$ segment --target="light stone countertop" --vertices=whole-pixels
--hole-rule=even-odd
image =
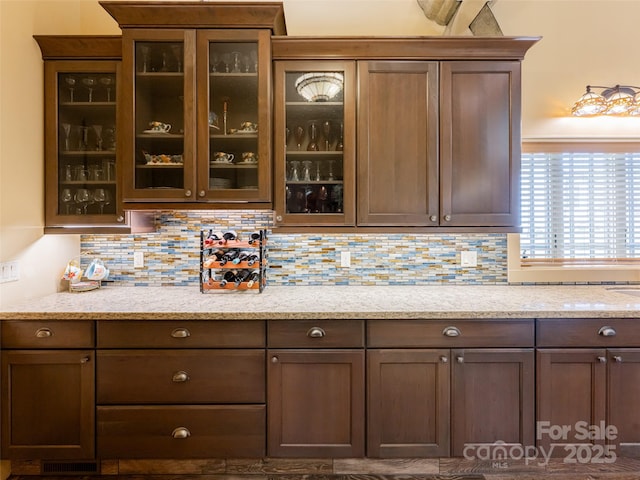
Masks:
[[[79,293],[58,293],[6,308],[0,314],[0,319],[88,319],[178,319],[191,320],[252,319],[382,319],[505,318],[640,318],[640,286],[608,286],[314,286],[266,287],[263,293],[223,291],[200,293],[198,287],[119,287],[107,286],[95,291]],[[623,289],[635,291],[636,295],[619,292]]]

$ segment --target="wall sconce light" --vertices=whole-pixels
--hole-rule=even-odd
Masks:
[[[640,87],[623,85],[617,85],[613,87],[592,86],[588,85],[585,93],[573,106],[571,112],[573,116],[596,116],[600,115],[609,116],[640,116]],[[593,92],[592,89],[603,89],[600,94]]]
[[[297,78],[295,83],[295,87],[299,94],[308,101],[316,102],[319,101],[327,101],[334,97],[342,90],[344,78],[342,74],[337,72],[313,72],[306,73]]]

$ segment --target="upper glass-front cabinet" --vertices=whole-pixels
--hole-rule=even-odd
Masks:
[[[125,84],[130,86],[123,99],[123,110],[128,113],[123,117],[124,201],[194,202],[207,201],[270,202],[270,110],[269,101],[270,69],[269,30],[126,29],[123,34],[124,49],[123,58]]]
[[[354,199],[355,105],[355,66],[353,62],[339,62],[331,61],[305,62],[282,61],[275,64],[275,176],[275,205],[277,222],[281,225],[353,225],[355,217]]]

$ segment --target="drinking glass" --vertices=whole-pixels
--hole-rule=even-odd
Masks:
[[[63,131],[64,135],[64,149],[65,151],[69,151],[70,147],[69,140],[71,129],[71,125],[68,123],[61,123],[61,127]]]
[[[322,127],[324,137],[325,141],[325,150],[328,151],[330,150],[330,145],[332,142],[331,134],[332,132],[332,126],[331,121],[327,120],[323,122]]]
[[[289,181],[296,182],[300,180],[299,173],[299,168],[300,162],[298,161],[291,161],[291,169]]]
[[[334,160],[329,160],[328,180],[331,181],[335,180],[333,169],[333,166],[335,162]]]
[[[301,146],[303,141],[305,137],[305,130],[303,126],[301,125],[297,125],[294,129],[294,135],[298,150],[301,150]]]
[[[97,83],[97,80],[93,77],[86,77],[82,79],[82,83],[85,85],[89,92],[88,95],[88,101],[91,102],[93,101],[93,89]]]
[[[107,199],[107,195],[106,193],[107,191],[103,188],[96,188],[93,192],[93,201],[99,205],[100,213],[101,214],[105,213],[104,212],[104,207],[106,203]]]
[[[92,125],[92,127],[95,133],[96,137],[96,150],[101,150],[103,149],[103,145],[102,130],[103,129],[102,125]]]
[[[183,47],[183,45],[181,44],[172,44],[171,47],[172,51],[177,62],[177,72],[182,72]]]
[[[100,81],[106,88],[106,93],[107,97],[106,100],[107,102],[111,102],[111,86],[113,85],[114,81],[113,77],[107,76],[109,77],[102,77],[101,76]]]
[[[74,102],[74,88],[76,83],[76,79],[74,77],[68,76],[64,78],[66,83],[67,83],[69,91],[69,100],[70,102]]]
[[[91,200],[91,195],[88,189],[81,188],[76,190],[75,197],[75,202],[82,208],[85,215],[87,214],[87,207]]]
[[[318,127],[316,121],[311,121],[309,125],[309,142],[307,148],[308,151],[318,151],[319,149],[317,142],[318,138]]]
[[[311,161],[306,160],[302,162],[303,168],[303,181],[308,182],[312,181],[311,180],[311,171],[310,173],[311,167]]]
[[[233,60],[233,66],[232,73],[240,73],[241,71],[240,52],[235,51],[231,53]]]
[[[343,143],[344,127],[344,123],[340,122],[340,131],[339,138],[337,142],[335,150],[338,151],[343,151],[344,146]]]
[[[147,72],[149,68],[149,63],[150,47],[147,45],[141,45],[140,48],[143,60],[142,68],[141,72]]]
[[[70,189],[66,188],[61,191],[60,199],[62,203],[65,207],[65,215],[69,215],[70,204],[73,200],[73,196]]]

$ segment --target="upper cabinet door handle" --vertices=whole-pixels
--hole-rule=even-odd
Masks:
[[[451,337],[457,337],[461,335],[461,332],[457,327],[453,326],[449,326],[444,329],[442,333],[446,336]]]
[[[617,332],[616,331],[613,327],[608,326],[604,326],[599,329],[598,334],[605,337],[611,337],[615,336]]]
[[[39,329],[38,329],[34,335],[38,338],[48,338],[52,336],[53,336],[53,332],[48,328],[44,327]]]
[[[176,328],[171,332],[171,336],[174,338],[186,338],[190,336],[191,335],[189,330],[185,328]]]
[[[313,338],[320,338],[325,337],[326,333],[322,328],[318,327],[313,327],[308,330],[307,335],[308,337]]]

